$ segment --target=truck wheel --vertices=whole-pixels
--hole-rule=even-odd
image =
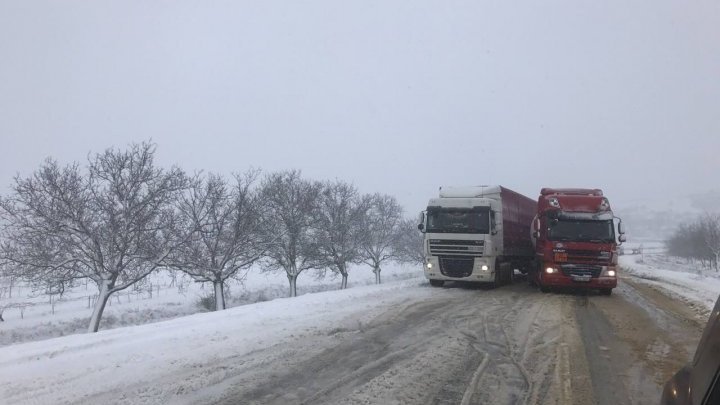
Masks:
[[[601,295],[610,296],[612,293],[612,289],[610,288],[603,288],[605,289],[600,289],[600,293]]]
[[[536,276],[536,275],[534,271],[530,271],[527,275],[528,284],[532,287],[537,287],[538,285],[538,284],[535,278]]]
[[[496,267],[494,281],[490,283],[492,288],[496,288],[503,285],[504,283],[504,276],[501,272],[501,269]]]
[[[430,280],[429,281],[431,286],[436,287],[442,287],[444,283],[444,281],[442,280],[438,280],[432,279]]]
[[[509,263],[497,260],[495,266],[496,269],[494,285],[495,287],[510,284],[512,284],[513,274],[512,266]]]

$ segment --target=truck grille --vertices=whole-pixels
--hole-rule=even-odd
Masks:
[[[474,259],[471,257],[440,257],[439,260],[441,273],[445,276],[459,278],[471,276],[473,269]]]
[[[609,263],[611,257],[607,256],[601,256],[601,252],[597,251],[583,250],[566,250],[568,262],[580,262],[605,263]]]
[[[569,276],[585,276],[589,275],[593,278],[598,278],[602,270],[602,266],[584,265],[569,264],[565,264],[560,266],[562,271],[564,275]]]
[[[481,257],[484,252],[484,240],[452,240],[430,239],[428,242],[429,254],[434,256],[447,255],[456,255],[477,257]]]

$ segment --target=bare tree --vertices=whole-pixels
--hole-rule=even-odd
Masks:
[[[106,303],[111,294],[130,287],[160,267],[169,254],[180,245],[173,230],[176,225],[176,216],[172,204],[186,184],[186,177],[180,169],[174,168],[167,171],[156,167],[154,163],[155,146],[149,143],[132,144],[127,151],[109,149],[90,158],[85,172],[76,164],[60,167],[58,163],[49,159],[29,178],[15,177],[12,196],[0,202],[0,211],[5,218],[3,256],[19,270],[24,278],[32,282],[59,287],[77,278],[89,278],[97,285],[98,293],[88,328],[89,332],[97,332]]]
[[[168,261],[171,267],[181,270],[198,282],[210,282],[214,285],[215,310],[225,310],[224,289],[226,280],[237,275],[240,270],[249,268],[254,263],[261,258],[268,246],[268,235],[263,226],[262,215],[257,194],[252,187],[260,173],[254,169],[243,174],[234,176],[234,184],[230,185],[225,179],[218,175],[209,175],[204,179],[195,179],[186,196],[181,199],[179,204],[184,231],[188,236],[188,243],[184,244],[171,255]]]
[[[17,276],[13,273],[11,268],[8,263],[0,262],[0,298],[12,298],[12,294],[17,280]],[[0,246],[2,246],[1,242]]]
[[[289,281],[290,297],[297,296],[296,284],[298,275],[306,270],[320,267],[315,239],[318,221],[318,207],[317,200],[322,188],[321,184],[303,179],[300,172],[294,170],[270,174],[262,181],[261,194],[266,219],[265,224],[275,236],[275,240],[267,250],[264,264],[266,270],[284,269]]]
[[[385,261],[397,259],[398,230],[402,221],[402,209],[394,197],[386,195],[375,194],[370,197],[369,207],[364,219],[363,229],[364,233],[361,248],[361,258],[362,262],[372,267],[375,274],[377,284],[381,284],[381,266]]]
[[[350,184],[339,181],[325,183],[322,192],[319,197],[319,218],[316,235],[316,246],[318,253],[318,257],[322,264],[342,276],[341,289],[345,289],[347,285],[348,273],[348,264],[360,262],[360,251],[363,237],[362,224],[368,207],[367,199],[361,199],[355,187]]]
[[[406,263],[415,264],[422,264],[425,260],[425,254],[423,250],[423,246],[424,238],[422,233],[417,228],[417,220],[409,219],[405,219],[400,224],[398,228],[398,236],[396,242],[396,260]]]
[[[703,234],[705,243],[712,257],[716,272],[718,271],[720,258],[720,215],[713,215],[708,213],[702,218],[703,228]]]
[[[4,322],[3,314],[4,310],[8,308],[11,304],[10,300],[12,297],[12,277],[8,275],[8,272],[5,265],[2,263],[0,263],[0,322]]]
[[[720,215],[705,214],[704,216],[700,217],[693,223],[681,225],[665,243],[670,255],[684,258],[688,260],[699,260],[702,266],[709,265],[714,265],[718,270],[718,260],[720,257]]]

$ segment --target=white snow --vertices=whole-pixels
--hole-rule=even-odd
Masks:
[[[85,333],[92,310],[91,304],[98,289],[91,283],[87,287],[83,285],[68,289],[60,300],[55,303],[53,309],[48,296],[32,292],[29,288],[17,284],[13,289],[12,298],[7,298],[7,294],[0,294],[0,307],[6,306],[3,316],[6,322],[0,322],[0,346],[39,340],[79,333]],[[197,305],[200,298],[212,293],[212,285],[206,283],[204,287],[179,274],[175,287],[171,285],[171,281],[166,271],[150,276],[145,285],[127,289],[112,296],[105,310],[101,324],[101,330],[161,321],[205,311]],[[283,272],[264,273],[254,269],[246,274],[242,283],[230,280],[229,289],[230,295],[226,296],[228,308],[288,296],[288,281]],[[339,289],[340,279],[332,275],[319,279],[314,272],[309,271],[301,274],[298,280],[298,293],[302,294]],[[401,266],[393,264],[383,268],[382,275],[384,281],[403,280],[423,273],[415,266]],[[350,269],[349,287],[369,285],[375,282],[374,273],[366,266],[356,266]]]
[[[720,293],[720,274],[712,269],[703,268],[697,263],[688,263],[683,259],[668,257],[663,254],[646,254],[642,255],[628,255],[620,256],[619,263],[625,272],[642,282],[661,288],[668,293],[692,304],[696,304],[707,313],[711,311]]]
[[[192,315],[172,320],[137,326],[103,330],[95,334],[82,334],[7,346],[0,348],[0,403],[67,403],[108,401],[115,403],[158,403],[183,401],[192,402],[193,393],[222,382],[226,377],[224,370],[241,361],[265,361],[257,355],[268,355],[263,349],[273,347],[290,347],[297,339],[323,346],[334,330],[356,329],[392,304],[433,292],[420,274],[406,280],[280,299],[241,306],[223,311]],[[133,386],[141,386],[150,381],[157,381],[153,388],[127,395]]]

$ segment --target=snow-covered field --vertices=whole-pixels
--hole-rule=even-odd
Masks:
[[[87,286],[83,284],[67,290],[62,297],[39,294],[21,285],[16,285],[12,290],[12,297],[8,297],[7,288],[0,296],[0,307],[5,307],[3,314],[4,322],[0,322],[0,346],[81,333],[85,333],[92,310],[91,305],[97,292],[92,283]],[[100,328],[102,330],[160,321],[207,311],[199,302],[212,293],[212,286],[193,282],[189,278],[178,275],[174,283],[167,272],[151,275],[145,283],[113,295],[105,310]],[[230,281],[226,297],[228,308],[285,297],[288,293],[288,281],[283,272],[267,273],[254,269],[245,274],[242,281]],[[298,282],[298,294],[304,294],[338,289],[341,280],[330,274],[320,279],[315,273],[309,271],[300,275]],[[417,266],[388,265],[382,272],[383,281],[396,281],[415,277],[423,273]],[[350,270],[349,287],[364,286],[374,283],[374,274],[367,266],[358,266]]]
[[[620,256],[619,263],[625,272],[639,281],[660,289],[666,294],[682,300],[693,306],[697,306],[702,314],[709,314],[720,294],[720,274],[713,269],[702,268],[699,263],[688,263],[683,259],[669,257],[662,254],[646,254],[644,255],[628,255]]]
[[[334,334],[356,329],[390,306],[409,298],[433,294],[419,271],[410,278],[377,285],[361,286],[340,291],[331,291],[246,305],[219,312],[197,314],[167,321],[131,327],[103,330],[94,334],[82,334],[8,346],[0,348],[0,403],[94,403],[104,400],[94,395],[111,393],[113,403],[157,403],[161,398],[176,397],[201,387],[213,386],[225,380],[234,365],[228,354],[241,363],[248,353],[268,347],[292,348],[297,339],[322,348]],[[165,377],[172,375],[144,394],[125,397],[123,393],[136,384]],[[280,361],[276,359],[257,359],[252,361]]]

